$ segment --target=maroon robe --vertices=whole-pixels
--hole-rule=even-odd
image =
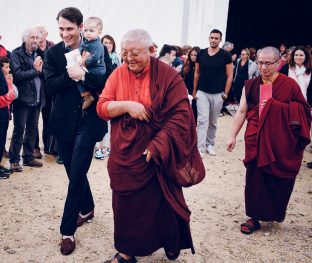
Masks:
[[[181,249],[190,248],[194,252],[189,225],[191,212],[186,204],[182,190],[182,186],[189,186],[202,180],[205,174],[205,170],[197,148],[196,126],[187,95],[187,91],[183,81],[174,69],[155,59],[151,59],[150,75],[150,91],[152,103],[147,109],[151,118],[149,123],[131,118],[128,114],[120,116],[111,120],[111,150],[108,162],[108,170],[111,182],[111,187],[113,191],[113,206],[115,231],[114,236],[116,249],[123,253],[136,256],[145,256],[150,254],[162,247],[168,252],[178,254]],[[152,159],[148,164],[143,153],[148,148],[152,154]]]
[[[272,98],[268,100],[259,119],[259,90],[262,83],[261,77],[246,81],[245,85],[246,97],[248,105],[248,112],[246,118],[248,122],[245,134],[245,156],[244,163],[247,169],[246,174],[245,200],[246,212],[247,216],[256,219],[266,221],[284,221],[287,207],[300,166],[302,161],[304,148],[310,141],[311,109],[305,100],[297,83],[292,79],[280,73],[273,84],[272,94]]]

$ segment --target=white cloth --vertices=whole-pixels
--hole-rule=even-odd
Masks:
[[[13,84],[12,83],[14,94],[14,99],[17,99],[18,97],[19,92],[18,94],[18,88]]]
[[[188,98],[190,103],[191,106],[192,104],[193,96],[188,94]]]
[[[311,73],[309,74],[305,74],[306,70],[305,66],[302,66],[300,67],[296,65],[294,69],[293,67],[289,69],[289,77],[293,78],[298,84],[299,85],[303,95],[306,100],[307,100],[307,89],[311,79]]]
[[[305,66],[298,67],[300,66],[296,65],[295,68],[295,72],[297,79],[298,84],[303,92],[307,87],[305,87],[304,76],[306,70]],[[305,97],[306,100],[306,93],[307,92],[303,93]]]

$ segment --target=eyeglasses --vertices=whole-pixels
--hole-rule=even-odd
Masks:
[[[125,58],[129,56],[133,58],[136,58],[149,49],[147,48],[143,50],[138,52],[130,51],[121,51],[120,54],[123,58]]]
[[[280,60],[278,58],[276,61],[272,62],[266,62],[260,61],[256,61],[257,65],[261,67],[264,65],[267,67],[269,67],[273,65]]]

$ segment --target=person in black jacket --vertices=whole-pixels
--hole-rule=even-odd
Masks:
[[[38,48],[38,38],[37,31],[33,28],[24,31],[23,38],[23,45],[12,51],[10,58],[10,66],[14,81],[14,83],[19,92],[18,99],[14,101],[13,106],[14,128],[9,153],[11,169],[17,172],[21,172],[22,168],[19,163],[20,159],[20,152],[23,145],[23,166],[41,167],[42,163],[35,160],[33,155],[36,136],[38,128],[38,121],[41,107],[44,105],[44,100],[43,81],[41,52]]]
[[[64,255],[69,255],[75,250],[75,244],[74,234],[77,228],[94,217],[94,203],[87,175],[92,159],[95,143],[101,139],[107,131],[107,123],[98,117],[96,110],[97,97],[88,109],[82,111],[82,101],[76,81],[93,89],[93,94],[100,94],[104,86],[105,77],[98,73],[86,73],[79,65],[67,66],[66,63],[65,53],[80,47],[82,43],[81,31],[83,26],[83,14],[76,8],[70,7],[62,10],[58,13],[57,18],[60,36],[64,40],[47,50],[43,68],[46,84],[46,91],[48,95],[55,97],[50,118],[48,125],[48,131],[57,138],[58,152],[63,160],[64,164],[69,180],[69,185],[60,230],[62,237],[60,252]]]
[[[194,79],[195,69],[195,65],[197,53],[200,51],[200,48],[196,46],[192,48],[191,49],[189,53],[188,53],[186,62],[182,72],[183,72],[183,78],[185,83],[188,90],[188,94],[191,95],[193,94]],[[196,123],[197,121],[197,111],[196,100],[192,100],[192,108],[194,115]]]

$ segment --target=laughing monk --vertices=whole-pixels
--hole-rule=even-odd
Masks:
[[[265,47],[258,52],[257,65],[262,76],[246,81],[239,107],[234,119],[230,137],[227,144],[227,150],[231,152],[235,148],[236,138],[246,118],[247,123],[245,134],[245,157],[244,162],[246,169],[245,204],[246,214],[251,218],[241,225],[241,231],[245,234],[250,234],[261,228],[259,221],[275,221],[280,222],[284,221],[287,207],[301,164],[305,147],[310,141],[309,133],[311,122],[311,109],[304,98],[299,86],[293,79],[277,72],[279,53],[275,47]],[[260,84],[272,84],[272,97],[266,100],[259,101]],[[259,107],[263,108],[259,118]]]
[[[183,196],[182,186],[189,186],[199,182],[204,178],[205,170],[197,148],[196,126],[187,95],[187,91],[183,80],[173,68],[150,56],[153,51],[153,43],[148,33],[140,28],[126,33],[121,42],[121,56],[125,63],[116,69],[109,78],[97,105],[97,111],[100,117],[106,120],[111,120],[111,150],[108,162],[108,170],[112,192],[112,202],[114,217],[114,235],[115,247],[118,251],[114,258],[105,262],[136,262],[135,256],[146,256],[163,247],[167,257],[172,260],[178,257],[181,249],[190,249],[194,253],[190,229],[190,212]]]

